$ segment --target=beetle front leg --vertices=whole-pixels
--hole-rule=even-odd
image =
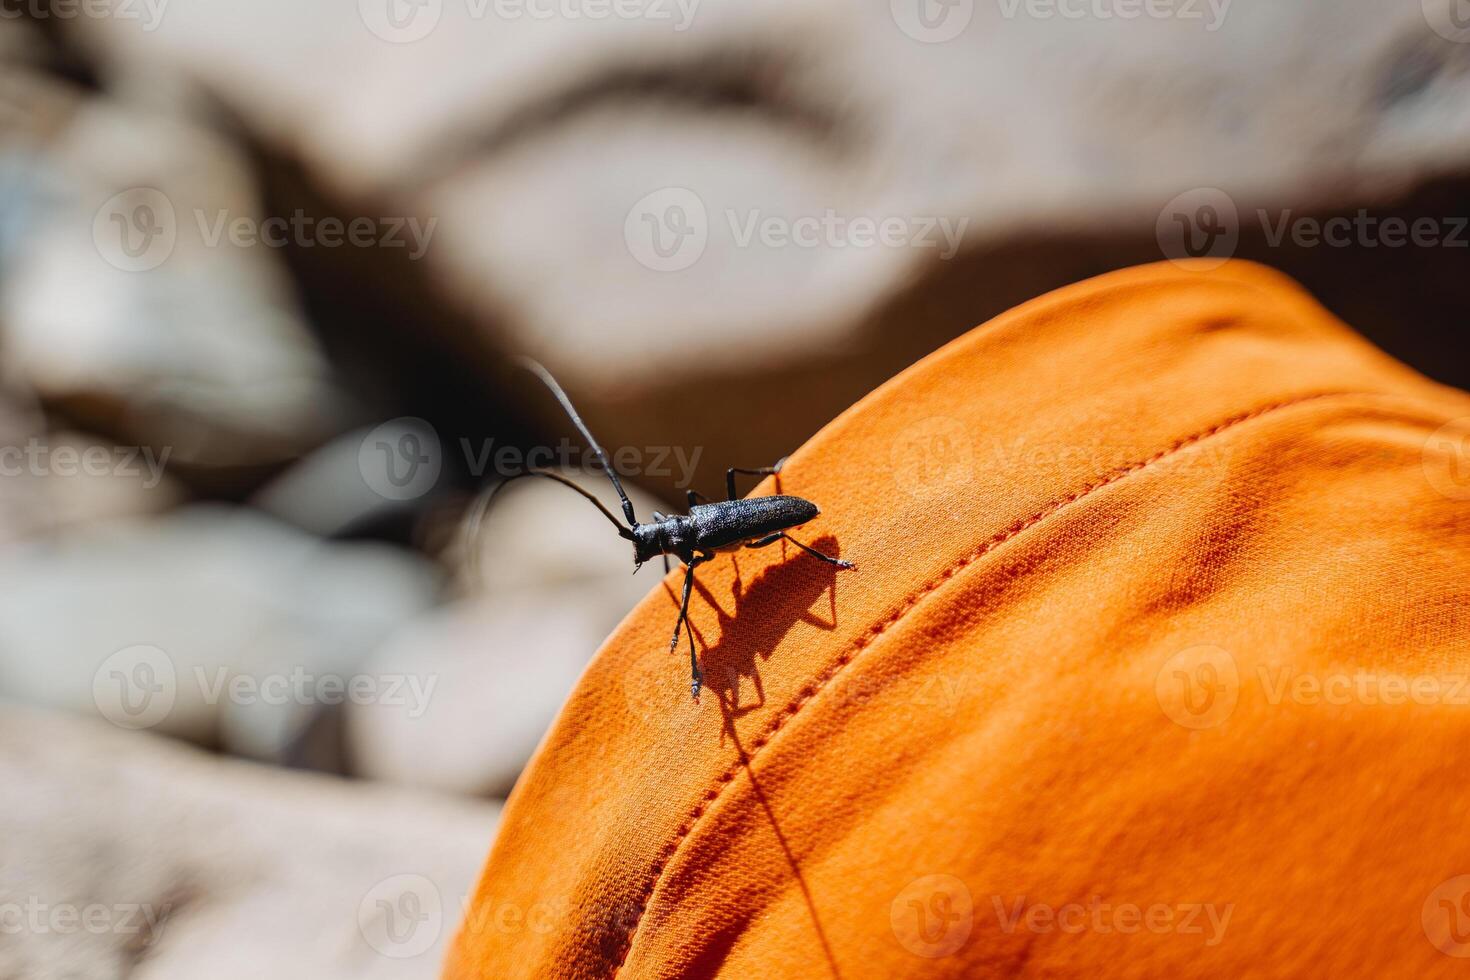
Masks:
[[[692,559],[687,565],[682,593],[680,613],[676,621],[670,646],[671,654],[677,647],[681,627],[686,624],[695,568],[709,558],[702,555]],[[691,692],[693,697],[697,702],[702,686],[702,674],[700,670],[694,643],[692,626],[687,633],[690,649],[691,681]]]

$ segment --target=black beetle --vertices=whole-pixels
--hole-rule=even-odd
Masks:
[[[682,627],[686,624],[695,568],[719,554],[745,548],[760,548],[785,540],[813,557],[844,569],[856,568],[852,563],[820,552],[788,536],[787,530],[806,523],[820,514],[816,505],[802,497],[777,495],[746,499],[737,499],[735,474],[764,475],[779,473],[782,464],[755,469],[731,468],[726,471],[727,501],[701,503],[701,494],[688,489],[689,514],[665,516],[655,510],[651,523],[640,523],[615,471],[558,382],[541,364],[529,358],[517,358],[517,363],[538,377],[551,390],[609,478],[621,502],[626,526],[588,491],[556,472],[532,467],[507,478],[484,493],[465,524],[471,555],[478,553],[473,546],[485,513],[496,492],[512,479],[525,476],[541,476],[564,484],[590,500],[633,546],[635,571],[652,558],[662,556],[667,570],[668,556],[674,556],[686,565],[680,609],[670,644],[670,652],[676,649]],[[702,679],[691,628],[689,638],[692,695],[697,702],[702,686]]]

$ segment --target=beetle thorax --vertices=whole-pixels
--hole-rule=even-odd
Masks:
[[[657,521],[638,525],[633,529],[635,554],[635,562],[641,564],[663,554],[672,554],[686,561],[693,555],[694,536],[688,517],[674,516]]]

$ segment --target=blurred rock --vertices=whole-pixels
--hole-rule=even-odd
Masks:
[[[0,406],[0,514],[0,544],[53,533],[58,530],[92,523],[159,514],[183,502],[184,493],[167,472],[167,456],[155,455],[150,447],[121,447],[101,442],[86,434],[70,431],[46,432],[40,428],[6,425],[5,410]]]
[[[396,514],[415,514],[427,497],[450,483],[446,477],[445,452],[452,451],[425,420],[398,418],[370,428],[357,428],[336,438],[301,458],[257,491],[250,500],[252,506],[322,537],[358,532]]]
[[[255,758],[289,762],[304,758],[335,769],[339,760],[320,760],[320,748],[305,743],[323,716],[353,700],[386,696],[389,682],[379,678],[357,679],[362,662],[387,634],[433,606],[440,583],[433,565],[395,547],[369,544],[330,544],[246,510],[194,505],[168,517],[95,524],[0,552],[0,575],[9,585],[0,597],[0,693],[18,700],[106,718],[122,727],[152,729]],[[393,681],[395,698],[413,695],[412,687]]]
[[[6,805],[0,813],[0,904],[7,938],[0,946],[0,976],[41,980],[256,980],[263,977],[310,977],[314,980],[392,980],[437,977],[444,945],[455,930],[498,819],[498,805],[427,796],[220,760],[149,735],[123,734],[104,723],[42,713],[6,703],[0,711],[0,780],[6,787]]]
[[[50,510],[49,529],[160,514],[185,502],[185,493],[167,473],[168,460],[161,454],[153,454],[150,447],[122,447],[104,443],[84,433],[63,430],[49,434],[41,445],[46,462],[44,495]]]
[[[506,794],[591,656],[626,613],[656,583],[663,570],[659,562],[633,577],[631,548],[584,499],[548,481],[529,479],[513,483],[495,498],[478,538],[479,575],[462,572],[472,597],[426,615],[394,634],[363,669],[374,676],[409,676],[435,679],[434,693],[419,716],[394,705],[358,704],[348,706],[345,726],[353,772],[376,779],[486,796]],[[602,477],[583,473],[578,480],[616,510],[615,498]],[[629,493],[644,520],[655,505],[636,490]]]
[[[47,505],[38,485],[25,471],[22,459],[10,459],[14,464],[11,474],[0,473],[0,546],[21,538],[46,523]],[[0,389],[0,467],[4,467],[8,457],[15,457],[26,444],[41,432],[44,423],[40,410],[12,392]]]
[[[509,591],[493,598],[457,603],[428,615],[391,638],[364,669],[375,676],[411,675],[435,680],[432,696],[420,716],[394,705],[371,703],[348,706],[345,731],[354,774],[384,781],[492,798],[507,794],[593,653],[629,608],[606,583],[585,583]]]
[[[0,335],[10,372],[75,418],[122,441],[169,449],[179,468],[263,467],[293,456],[340,428],[346,406],[296,306],[275,248],[233,230],[261,231],[261,216],[250,173],[238,150],[181,116],[131,107],[12,70],[17,86],[0,99],[0,110],[10,125],[0,146],[0,180],[5,183],[0,223],[7,260],[0,276]]]
[[[28,63],[33,64],[40,60],[40,53],[44,48],[44,43],[34,25],[30,22],[7,17],[0,24],[0,62]]]

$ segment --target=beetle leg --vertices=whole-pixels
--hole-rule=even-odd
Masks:
[[[686,573],[682,592],[681,607],[671,641],[670,650],[671,654],[677,646],[681,628],[686,622],[695,569],[700,564],[709,559],[707,555],[694,556],[686,566]],[[691,693],[697,701],[702,685],[702,675],[699,667],[691,627],[688,637],[690,649],[691,677]]]
[[[681,629],[687,616],[687,612],[693,581],[694,567],[692,563],[686,566],[680,609],[670,642],[670,652],[672,653],[677,647]]]
[[[757,540],[745,543],[744,547],[751,549],[762,548],[774,543],[783,537],[784,532],[776,532]]]
[[[732,467],[727,470],[727,484],[728,500],[734,500],[739,499],[736,492],[735,479],[735,473],[761,476],[772,475],[780,472],[786,461],[785,456],[773,466],[758,468],[746,468]]]
[[[688,506],[692,509],[693,506],[708,499],[701,493],[692,489],[687,489],[687,498]]]
[[[779,532],[778,537],[788,541],[809,554],[823,561],[844,569],[853,569],[857,567],[851,562],[830,556],[796,540],[784,532]]]
[[[693,700],[697,702],[703,685],[702,675],[696,654],[692,628],[687,631],[688,642],[690,649],[691,683],[691,693]]]

